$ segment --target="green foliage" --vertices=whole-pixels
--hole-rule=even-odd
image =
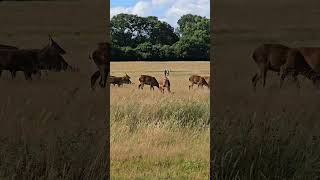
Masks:
[[[179,59],[188,60],[208,60],[209,56],[210,44],[209,19],[200,16],[189,14],[182,16],[178,21],[179,26],[176,30],[171,26],[168,23],[159,21],[157,17],[152,16],[146,17],[140,17],[136,15],[122,14],[118,14],[111,19],[112,55],[111,53],[112,60],[175,60]]]
[[[136,15],[123,14],[119,14],[111,19],[111,28],[112,44],[123,47],[125,46],[129,46],[134,48],[143,43],[148,42],[152,44],[166,44],[170,45],[178,41],[178,36],[174,32],[174,28],[167,23],[159,21],[157,17],[150,16],[145,18],[144,17],[140,17]]]

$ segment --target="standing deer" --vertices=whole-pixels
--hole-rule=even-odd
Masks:
[[[167,76],[169,73],[169,71],[167,71],[167,68],[164,73],[165,74],[164,76],[160,78],[159,88],[162,93],[164,93],[165,88],[167,88],[167,90],[170,94],[171,93],[170,88],[170,82]]]
[[[94,89],[94,86],[98,78],[100,77],[99,85],[103,88],[106,86],[107,77],[109,72],[109,67],[107,59],[109,58],[110,44],[107,42],[101,42],[103,43],[98,43],[98,47],[92,54],[92,58],[89,54],[89,59],[94,61],[95,64],[98,68],[98,72],[97,70],[91,77],[91,88]]]

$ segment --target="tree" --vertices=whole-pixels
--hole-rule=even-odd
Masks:
[[[153,48],[151,43],[149,42],[144,42],[146,43],[139,44],[135,49],[138,54],[139,54],[141,58],[146,59],[150,59],[152,56],[152,48]]]
[[[111,31],[112,43],[116,45],[121,47],[126,46],[135,47],[139,44],[146,41],[146,39],[144,35],[144,27],[142,27],[146,25],[145,20],[145,19],[136,15],[122,14],[118,14],[112,18],[110,22],[111,26]]]
[[[145,17],[140,17],[136,15],[122,14],[118,14],[111,19],[111,33],[112,47],[115,47],[113,55],[117,56],[116,60],[120,58],[134,60],[140,59],[157,60],[163,59],[170,60],[179,59],[200,60],[209,59],[210,42],[209,19],[200,16],[189,14],[182,16],[178,21],[177,33],[168,23],[160,21],[157,17],[153,16]]]
[[[153,43],[152,44],[171,45],[178,41],[179,39],[179,38],[176,33],[175,35],[174,29],[172,26],[165,22],[163,22],[159,21],[157,17],[149,16],[147,19],[148,26],[147,27],[147,33],[149,38],[149,42]]]
[[[179,37],[174,33],[174,28],[167,23],[159,21],[157,17],[152,16],[146,17],[140,17],[136,15],[122,14],[118,14],[111,19],[111,31],[112,43],[119,46],[129,46],[135,48],[140,44],[145,42],[149,42],[153,44],[166,44],[171,45],[178,41]]]
[[[175,52],[177,56],[178,54],[183,58],[196,58],[198,57],[202,59],[205,58],[209,59],[210,42],[209,19],[200,16],[189,14],[185,15],[183,15],[178,21],[178,31],[181,37],[180,38],[179,42],[176,43],[174,47],[175,47]]]

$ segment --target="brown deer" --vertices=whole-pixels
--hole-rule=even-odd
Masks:
[[[150,91],[151,89],[154,90],[154,86],[158,87],[160,90],[159,84],[155,77],[154,77],[147,75],[141,75],[139,79],[140,84],[138,86],[139,89],[143,89],[144,85],[150,85]]]
[[[109,67],[107,59],[109,58],[110,44],[107,42],[100,42],[102,43],[98,43],[98,47],[92,54],[92,58],[89,54],[89,59],[94,61],[95,64],[98,68],[98,72],[97,70],[91,77],[91,88],[94,89],[94,86],[98,78],[100,77],[99,85],[103,88],[106,86],[107,77],[109,72]]]
[[[285,79],[288,75],[292,76],[297,85],[298,89],[300,86],[297,76],[300,74],[306,77],[312,81],[315,87],[319,87],[320,77],[320,48],[308,47],[302,47],[300,48],[294,48],[289,51],[288,54],[286,62],[281,68],[280,87],[282,87]]]
[[[171,93],[170,86],[170,82],[167,76],[163,76],[165,77],[161,77],[159,83],[160,90],[163,94],[165,89],[166,88],[169,93]]]
[[[129,77],[126,73],[126,75],[122,77],[110,76],[109,79],[110,84],[113,84],[115,86],[116,83],[118,86],[118,87],[122,85],[123,84],[132,84],[132,82],[130,80],[130,75]]]
[[[263,81],[263,87],[265,87],[266,83],[267,72],[270,71],[276,72],[280,75],[280,69],[283,64],[285,64],[287,57],[288,52],[290,49],[289,47],[279,44],[262,44],[255,49],[252,54],[253,61],[257,64],[258,68],[258,72],[252,77],[252,85],[255,92],[256,88],[256,85],[258,81],[262,79]]]
[[[196,85],[194,84],[198,85],[198,87],[202,86],[200,87],[207,86],[209,89],[209,85],[204,77],[197,75],[191,75],[189,78],[190,83],[191,81],[191,85],[189,85],[189,91],[192,86],[193,89],[193,85]]]

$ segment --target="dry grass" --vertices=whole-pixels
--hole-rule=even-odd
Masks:
[[[123,62],[119,63],[111,63],[111,75],[122,76],[126,71],[135,84],[121,87],[111,87],[111,177],[117,179],[128,179],[137,178],[148,179],[152,178],[159,179],[163,178],[178,179],[205,179],[209,177],[209,90],[195,88],[189,91],[188,86],[189,84],[188,79],[191,74],[196,73],[205,75],[209,74],[209,62],[155,62],[151,63],[141,62]],[[147,74],[159,78],[165,65],[169,67],[171,72],[169,77],[174,94],[168,94],[166,91],[164,95],[156,88],[154,91],[150,91],[148,86],[145,86],[144,90],[138,90],[138,79],[141,74]]]
[[[9,72],[4,72],[0,80],[1,91],[0,96],[1,101],[0,106],[0,179],[102,179],[106,174],[105,170],[104,151],[103,146],[105,139],[104,122],[106,106],[105,89],[99,89],[91,93],[90,84],[90,76],[96,69],[87,57],[90,50],[96,47],[96,43],[105,39],[105,26],[103,22],[104,7],[95,1],[91,1],[91,5],[83,2],[3,2],[0,6],[0,23],[5,25],[0,31],[1,44],[9,44],[24,48],[42,48],[48,41],[48,34],[52,33],[54,38],[67,52],[65,58],[70,64],[80,68],[80,72],[74,73],[62,72],[56,73],[50,72],[48,77],[44,77],[40,80],[35,80],[29,83],[24,80],[23,73],[18,72],[16,80],[12,80]],[[100,7],[102,12],[98,13]]]

